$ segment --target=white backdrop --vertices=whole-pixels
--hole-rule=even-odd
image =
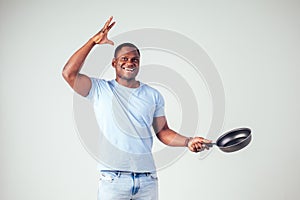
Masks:
[[[221,76],[225,90],[226,100],[226,115],[223,131],[245,125],[253,129],[253,140],[250,146],[238,153],[226,154],[216,149],[204,160],[199,160],[196,154],[187,153],[179,160],[164,170],[159,171],[159,181],[160,199],[229,199],[233,200],[272,199],[276,200],[300,198],[300,151],[297,145],[300,138],[298,128],[300,108],[300,82],[297,78],[300,73],[300,2],[295,0],[265,1],[257,0],[253,1],[216,0],[176,1],[76,1],[1,0],[0,7],[1,36],[0,41],[0,95],[1,100],[0,131],[0,200],[51,200],[56,199],[67,200],[96,199],[98,176],[96,169],[96,162],[86,151],[81,144],[76,132],[73,117],[72,101],[73,93],[62,78],[61,71],[69,56],[100,28],[108,17],[113,15],[117,23],[111,32],[111,36],[135,29],[149,27],[173,30],[187,36],[204,48],[214,63]],[[169,115],[176,114],[170,111]]]

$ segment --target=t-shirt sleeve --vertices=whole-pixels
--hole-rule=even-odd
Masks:
[[[91,88],[87,96],[85,97],[89,100],[93,102],[98,99],[102,92],[105,85],[105,81],[101,79],[93,78],[91,78],[91,84],[92,82]]]
[[[156,104],[155,112],[154,113],[154,117],[166,116],[165,115],[165,105],[163,96],[157,91]]]

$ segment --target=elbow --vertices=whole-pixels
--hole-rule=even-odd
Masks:
[[[62,72],[62,76],[67,83],[72,87],[73,87],[73,84],[75,79],[74,75],[67,70],[66,71],[66,67],[65,66]]]
[[[64,67],[62,71],[62,75],[65,80],[68,80],[66,79],[70,78],[70,73],[68,69],[68,62]]]
[[[70,74],[66,71],[68,70],[63,69],[62,74],[63,78],[67,81],[70,77]]]

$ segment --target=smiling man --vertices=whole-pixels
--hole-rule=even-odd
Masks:
[[[91,101],[93,105],[97,121],[102,133],[111,145],[115,147],[113,150],[108,148],[100,149],[107,152],[109,158],[107,165],[99,164],[100,176],[98,200],[119,199],[158,199],[158,186],[155,166],[152,154],[153,135],[151,129],[153,129],[158,139],[166,145],[180,147],[186,147],[193,152],[199,152],[209,147],[203,143],[210,143],[211,141],[198,137],[191,138],[183,136],[169,128],[166,119],[164,109],[164,100],[161,94],[155,89],[135,79],[140,69],[140,51],[136,46],[130,43],[123,43],[116,48],[112,61],[112,65],[115,70],[116,78],[108,81],[100,78],[92,78],[79,72],[86,58],[93,47],[97,45],[108,44],[114,45],[113,41],[107,38],[108,31],[115,25],[111,17],[105,24],[103,28],[78,50],[73,54],[66,64],[63,70],[63,77],[72,88],[76,92]]]
[[[136,88],[139,86],[139,82],[135,79],[139,71],[140,57],[140,53],[137,47],[134,45],[130,43],[123,43],[116,48],[114,57],[112,62],[112,66],[115,68],[116,74],[116,81],[120,84],[126,87],[132,88]]]

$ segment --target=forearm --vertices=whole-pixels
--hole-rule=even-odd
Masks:
[[[91,38],[86,44],[85,44],[78,50],[73,54],[67,62],[63,69],[63,76],[66,80],[74,78],[75,79],[77,75],[78,75],[83,64],[86,58],[90,52],[93,47],[94,47],[95,43]]]
[[[208,146],[203,143],[208,143],[212,142],[201,137],[187,137],[183,136],[169,128],[166,120],[165,116],[160,116],[162,117],[158,117],[154,118],[153,122],[153,126],[154,130],[157,135],[158,139],[165,144],[169,146],[184,147],[188,147],[190,151],[194,152],[198,152],[204,150],[205,148],[208,149]]]
[[[190,138],[188,137],[183,136],[176,132],[171,129],[167,128],[160,131],[157,135],[160,141],[169,146],[182,147],[186,147],[188,143]]]

